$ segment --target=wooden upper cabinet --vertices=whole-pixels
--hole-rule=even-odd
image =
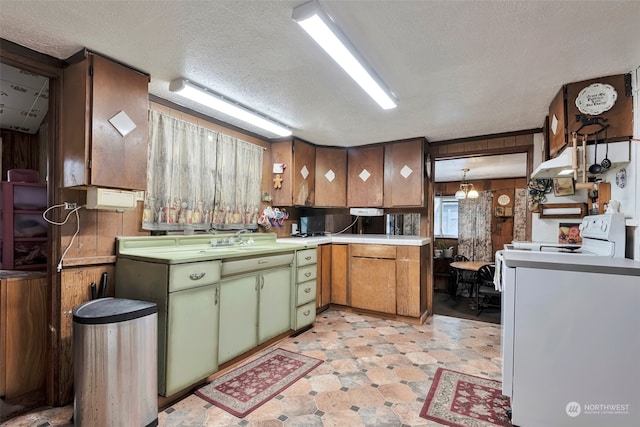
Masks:
[[[549,106],[549,154],[550,158],[554,158],[567,144],[566,131],[566,88],[564,85],[556,95]]]
[[[62,187],[98,186],[136,190],[147,190],[147,155],[149,136],[148,109],[148,88],[149,76],[118,63],[85,50],[79,61],[71,63],[63,71],[62,127],[61,150],[63,176]]]
[[[315,205],[321,207],[345,207],[347,204],[347,153],[346,149],[340,148],[316,147],[316,157],[315,200]]]
[[[348,151],[348,173],[347,196],[347,205],[350,207],[381,207],[383,203],[384,155],[384,149],[382,145],[363,148],[350,148]]]
[[[413,141],[393,143],[385,145],[384,161],[384,207],[417,206],[422,206],[424,198],[424,144],[422,139],[413,140]]]
[[[293,141],[276,142],[272,144],[272,159],[273,163],[283,163],[287,165],[282,174],[272,174],[275,180],[276,175],[280,175],[282,180],[280,184],[281,188],[273,188],[273,196],[272,203],[276,206],[314,206],[316,149],[313,145],[297,139]]]

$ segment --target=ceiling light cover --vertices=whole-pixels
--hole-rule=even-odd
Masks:
[[[454,197],[457,199],[474,199],[479,197],[478,191],[474,189],[473,183],[468,183],[466,179],[466,173],[470,170],[466,167],[463,171],[463,177],[462,182],[460,185],[460,189],[455,193]]]
[[[331,18],[324,12],[316,0],[313,0],[293,8],[292,19],[300,25],[352,78],[375,101],[384,109],[392,109],[397,107],[396,101],[384,84],[371,67],[366,64],[357,50],[335,24]]]
[[[185,79],[176,79],[171,82],[169,89],[173,92],[213,109],[258,127],[281,137],[285,137],[293,134],[290,130],[266,118],[261,115],[224,98],[220,95],[216,94]]]

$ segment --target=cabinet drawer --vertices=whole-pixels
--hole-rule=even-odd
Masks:
[[[208,285],[218,282],[221,276],[221,261],[207,261],[202,262],[172,265],[169,272],[169,292],[171,292]]]
[[[312,323],[315,321],[316,311],[315,305],[314,301],[297,308],[296,313],[296,329],[299,329]]]
[[[313,249],[303,250],[297,252],[297,266],[299,267],[311,264],[317,263],[317,249]]]
[[[357,257],[375,258],[379,258],[396,259],[396,246],[390,245],[383,245],[361,244],[350,244],[350,255]]]
[[[268,269],[280,266],[286,266],[292,264],[294,257],[294,252],[275,255],[268,255],[251,258],[224,261],[222,265],[222,274],[224,277],[232,275],[239,274]]]
[[[297,269],[297,278],[296,282],[299,283],[315,279],[317,276],[317,265],[313,264],[315,265],[311,265]]]
[[[315,301],[316,297],[316,280],[312,280],[307,282],[301,283],[297,285],[297,294],[296,305],[300,305],[308,303],[312,301]]]

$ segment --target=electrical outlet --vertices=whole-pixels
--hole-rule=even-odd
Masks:
[[[72,210],[77,208],[77,203],[65,202],[64,203],[64,209],[67,210]]]

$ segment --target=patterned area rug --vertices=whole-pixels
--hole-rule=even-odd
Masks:
[[[301,378],[324,361],[281,349],[276,349],[253,361],[234,369],[215,379],[195,392],[196,395],[238,417],[242,418],[278,394]]]
[[[438,368],[432,385],[424,405],[420,413],[420,417],[438,422],[445,425],[457,427],[461,426],[470,427],[512,426],[506,412],[510,407],[509,398],[501,394],[501,383],[498,381],[477,377],[446,369]]]

